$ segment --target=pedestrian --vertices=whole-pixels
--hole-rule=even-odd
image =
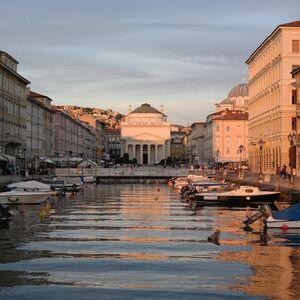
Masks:
[[[284,180],[285,179],[287,174],[287,166],[284,164],[283,168],[282,166],[281,175]]]

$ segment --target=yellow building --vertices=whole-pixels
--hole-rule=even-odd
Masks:
[[[291,84],[294,80],[291,75],[291,71],[300,65],[300,21],[297,21],[279,25],[259,46],[251,55],[246,62],[249,66],[249,101],[248,105],[249,121],[249,158],[250,166],[253,171],[267,173],[275,173],[277,167],[289,164],[289,150],[290,144],[288,140],[289,133],[296,129],[296,104],[293,89],[295,89]]]

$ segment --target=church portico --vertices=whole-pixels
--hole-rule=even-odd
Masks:
[[[152,165],[170,156],[170,139],[171,125],[167,122],[166,115],[161,111],[159,111],[149,105],[150,104],[145,103],[133,111],[130,111],[123,121],[121,123],[121,141],[122,139],[121,155],[128,153],[130,160],[136,158],[138,163],[142,165]]]
[[[130,161],[131,160],[135,158],[136,158],[138,163],[140,164],[147,165],[153,165],[158,162],[165,158],[164,152],[165,150],[165,145],[157,143],[154,144],[150,142],[151,143],[146,143],[142,141],[141,142],[135,141],[126,141],[125,152],[128,153]]]

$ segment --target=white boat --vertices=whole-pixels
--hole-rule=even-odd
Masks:
[[[215,192],[203,193],[196,193],[195,196],[198,205],[217,205],[240,206],[255,205],[273,203],[276,201],[280,194],[280,192],[270,191],[261,191],[258,187],[250,186],[240,186],[234,190],[228,191]]]
[[[279,211],[274,211],[268,210],[269,214],[268,213],[266,220],[265,218],[265,223],[268,228],[280,228],[284,230],[288,230],[290,228],[300,228],[300,203],[295,203],[297,204],[292,205],[289,207]]]
[[[83,182],[86,183],[92,183],[96,182],[96,180],[94,176],[84,176],[83,178]]]
[[[51,196],[52,192],[48,192],[28,191],[20,191],[15,190],[11,191],[5,192],[0,193],[0,204],[4,205],[13,204],[17,204],[15,205],[22,204],[39,204],[44,202]]]
[[[25,181],[17,182],[7,185],[10,189],[21,191],[51,191],[51,185],[39,182],[34,180],[29,180],[31,181]]]

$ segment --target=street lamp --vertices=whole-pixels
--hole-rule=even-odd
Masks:
[[[242,145],[240,145],[238,149],[238,150],[240,154],[239,170],[239,178],[242,179],[243,179],[242,166],[242,153],[244,149],[244,146]]]
[[[294,178],[293,169],[296,168],[296,140],[297,136],[295,132],[294,131],[291,133],[289,133],[288,138],[290,144],[289,153],[289,161],[290,171],[289,182],[290,186],[293,186],[294,184]]]
[[[260,169],[259,174],[259,182],[263,182],[262,164],[262,150],[264,143],[265,145],[265,140],[264,142],[261,138],[258,142],[260,153],[260,164],[259,171]]]
[[[217,174],[219,170],[218,162],[219,150],[219,149],[217,149],[215,153],[216,155],[216,164]]]

